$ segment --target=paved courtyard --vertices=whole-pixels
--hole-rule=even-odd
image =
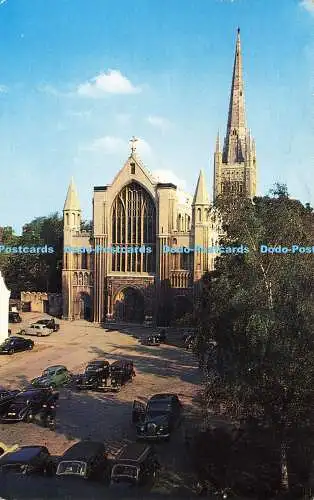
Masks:
[[[184,406],[186,415],[192,415],[197,409],[195,399],[199,390],[199,372],[193,355],[183,349],[170,345],[162,345],[158,347],[149,347],[141,345],[136,337],[143,335],[143,330],[134,328],[129,334],[116,330],[106,330],[84,321],[67,322],[60,320],[60,330],[48,337],[34,338],[35,344],[34,350],[0,358],[0,385],[9,386],[13,388],[27,386],[32,378],[39,375],[46,367],[56,364],[65,365],[72,373],[81,373],[89,360],[100,358],[111,361],[124,357],[134,360],[136,375],[133,383],[128,384],[117,394],[104,394],[89,392],[75,392],[68,389],[61,390],[57,419],[57,429],[53,432],[33,424],[0,425],[0,440],[10,444],[45,444],[53,455],[60,455],[75,441],[87,438],[104,441],[113,456],[121,447],[123,443],[134,439],[134,431],[131,421],[132,404],[134,399],[146,397],[159,392],[177,392]],[[183,438],[184,425],[170,442],[156,445],[163,469],[160,484],[155,488],[169,492],[181,491],[184,484],[191,482],[190,464],[186,456]],[[44,315],[32,313],[23,313],[23,324],[10,326],[13,335],[24,325],[35,321]]]

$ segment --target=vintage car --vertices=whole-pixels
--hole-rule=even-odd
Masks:
[[[20,390],[11,390],[0,387],[0,418],[5,413],[12,402],[15,398],[20,392]]]
[[[18,393],[13,399],[2,414],[0,420],[3,423],[14,423],[22,421],[27,422],[33,422],[37,416],[44,425],[51,426],[50,420],[52,415],[55,413],[55,409],[56,403],[59,397],[59,393],[54,393],[50,390],[42,389],[30,389]]]
[[[134,364],[133,366],[133,361],[125,360],[117,360],[110,365],[110,374],[111,388],[117,391],[127,382],[132,380],[135,375]]]
[[[55,471],[55,464],[47,448],[43,446],[22,446],[13,451],[4,454],[0,459],[0,472],[5,475],[9,473],[31,475],[29,474],[38,474],[52,476]]]
[[[31,381],[32,386],[39,388],[56,388],[62,386],[66,384],[71,380],[72,376],[65,366],[61,365],[57,365],[49,367],[45,370],[43,372],[41,376],[37,377]]]
[[[2,457],[7,453],[14,451],[19,448],[19,445],[16,444],[11,446],[6,444],[2,442],[0,442],[0,457]]]
[[[166,331],[165,329],[161,329],[156,335],[155,333],[155,337],[157,337],[157,339],[158,339],[160,343],[166,343],[167,340]]]
[[[80,477],[84,479],[95,479],[100,480],[108,478],[109,480],[109,464],[105,446],[103,443],[90,441],[82,441],[75,444],[66,451],[59,461],[57,468],[56,475],[60,477],[69,476]]]
[[[12,311],[10,312],[9,313],[9,318],[8,316],[9,323],[18,323],[22,322],[22,319],[19,313],[17,312]]]
[[[33,324],[28,327],[20,331],[20,335],[32,335],[40,337],[44,336],[48,336],[52,334],[53,330],[51,328],[47,328],[45,325],[41,324]]]
[[[159,346],[161,342],[159,335],[155,334],[147,337],[142,340],[142,345],[153,346]]]
[[[26,339],[18,337],[12,336],[11,336],[5,340],[0,346],[0,354],[7,354],[11,355],[15,353],[15,352],[19,352],[27,350],[32,350],[34,346],[34,342],[30,339]]]
[[[132,422],[136,424],[136,431],[137,439],[152,440],[169,440],[172,432],[180,424],[182,417],[182,406],[177,395],[175,394],[157,394],[151,397],[146,405],[142,402],[135,400],[133,404],[132,418]]]
[[[115,459],[112,467],[111,476],[111,486],[121,485],[120,484],[136,486],[153,485],[160,469],[160,466],[155,453],[152,447],[141,443],[132,443],[124,446]]]
[[[60,325],[55,322],[54,318],[47,318],[49,319],[44,319],[38,320],[35,324],[43,325],[50,329],[52,329],[54,332],[59,331],[60,327]]]
[[[107,383],[110,376],[110,365],[108,361],[104,360],[98,360],[90,362],[86,367],[84,374],[77,376],[74,381],[76,388],[80,390],[84,389],[99,390],[103,389],[107,387]]]

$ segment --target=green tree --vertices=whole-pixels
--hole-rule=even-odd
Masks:
[[[219,207],[225,222],[224,228],[226,233],[221,244],[236,246],[242,244],[250,249],[248,253],[223,255],[217,259],[216,272],[203,277],[203,294],[199,314],[199,331],[197,350],[201,358],[209,347],[209,340],[214,339],[217,343],[216,376],[211,375],[208,379],[205,390],[207,403],[235,418],[239,419],[255,416],[272,427],[281,446],[283,472],[286,471],[288,449],[304,435],[304,425],[308,432],[309,440],[314,426],[314,336],[313,325],[314,321],[313,254],[308,253],[264,254],[260,251],[261,245],[289,247],[295,244],[305,247],[311,247],[313,243],[314,220],[312,211],[298,201],[290,199],[286,189],[277,185],[273,191],[273,197],[268,196],[254,199],[253,203],[246,199],[219,200]]]
[[[20,246],[37,247],[46,245],[53,247],[54,253],[38,253],[40,254],[21,253],[13,254],[8,256],[3,270],[7,285],[12,292],[11,297],[18,297],[22,290],[34,291],[61,292],[62,287],[61,282],[63,235],[63,219],[56,213],[46,217],[39,217],[24,226],[22,235],[15,238],[13,242],[15,246]]]

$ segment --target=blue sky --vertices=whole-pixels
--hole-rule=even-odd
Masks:
[[[276,181],[286,182],[292,196],[314,204],[313,85],[314,39],[314,0],[91,0],[0,0],[0,225],[12,225],[19,233],[22,225],[35,217],[62,210],[69,180],[73,175],[78,188],[84,218],[91,218],[92,186],[109,184],[128,156],[130,136],[135,135],[141,139],[138,149],[149,170],[158,172],[161,178],[178,182],[179,186],[192,193],[195,187],[199,170],[204,168],[211,193],[213,169],[213,154],[217,130],[225,134],[237,26],[241,26],[241,34],[248,124],[256,141],[259,172],[259,193],[266,193]]]

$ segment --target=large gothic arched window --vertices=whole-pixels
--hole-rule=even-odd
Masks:
[[[156,268],[156,212],[154,203],[148,192],[136,182],[132,182],[123,188],[114,200],[112,211],[112,246],[126,249],[125,253],[115,251],[112,255],[112,271],[127,272],[155,272]],[[141,253],[139,249],[145,247],[146,251]]]

